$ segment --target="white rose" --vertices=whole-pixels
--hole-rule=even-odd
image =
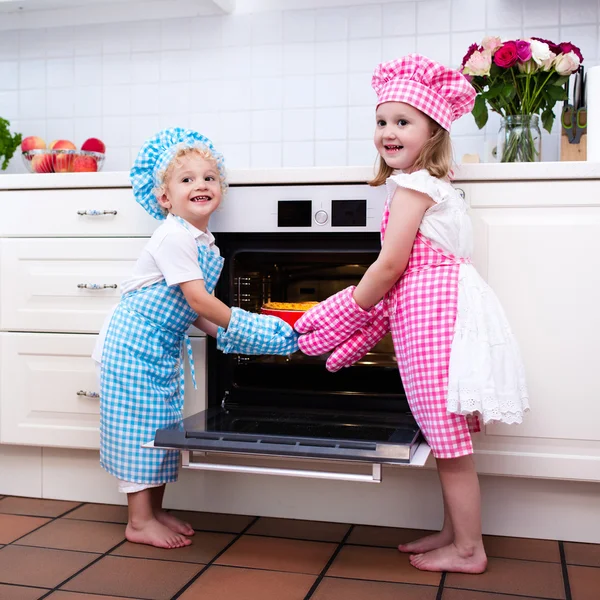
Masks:
[[[549,59],[555,56],[550,50],[548,44],[541,42],[538,40],[531,40],[530,45],[532,53],[532,57],[535,62],[540,66],[544,66]]]
[[[572,51],[565,54],[560,54],[555,58],[554,63],[554,67],[557,73],[562,76],[570,75],[578,69],[580,64],[579,57]]]

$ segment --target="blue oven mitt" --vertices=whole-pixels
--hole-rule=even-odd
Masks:
[[[298,350],[298,335],[289,324],[277,317],[252,313],[236,307],[232,307],[231,319],[226,330],[222,327],[218,327],[217,342],[217,348],[227,354],[231,353],[251,355],[271,354],[286,355],[294,353]]]

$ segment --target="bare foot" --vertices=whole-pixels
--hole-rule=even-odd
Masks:
[[[442,530],[442,531],[429,535],[414,541],[407,544],[400,544],[397,549],[401,552],[416,554],[424,553],[439,548],[446,546],[453,542],[453,532]]]
[[[474,574],[482,573],[486,570],[487,564],[487,559],[482,543],[474,549],[468,551],[460,550],[452,543],[441,548],[436,549],[426,553],[413,555],[410,556],[410,561],[413,566],[421,570],[427,571],[446,572],[456,572]]]
[[[190,524],[181,520],[167,512],[163,510],[154,511],[155,516],[158,521],[176,533],[182,534],[188,536],[194,535],[194,530]]]
[[[145,544],[162,548],[170,549],[183,547],[191,544],[191,540],[175,532],[155,519],[152,519],[135,526],[131,523],[127,524],[125,535],[127,540],[133,543]]]

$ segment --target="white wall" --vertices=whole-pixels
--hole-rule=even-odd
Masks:
[[[487,33],[510,37],[531,35],[579,44],[588,66],[598,63],[598,0],[427,0],[391,2],[268,0],[238,0],[238,10],[232,15],[193,16],[192,3],[179,0],[170,4],[178,18],[164,18],[166,2],[135,2],[137,23],[118,11],[88,12],[84,23],[75,9],[0,15],[0,116],[11,120],[11,129],[50,140],[66,137],[79,145],[89,136],[100,137],[108,146],[105,170],[128,170],[142,140],[164,126],[194,127],[212,138],[233,168],[294,166],[368,165],[376,158],[372,143],[374,95],[369,84],[375,64],[414,50],[456,67],[471,42],[479,42]],[[470,115],[455,124],[453,131],[456,158],[472,151],[484,156],[497,135],[498,119],[493,118],[484,131],[478,131]],[[558,126],[556,122],[551,136],[544,135],[543,159],[558,159]],[[24,172],[19,155],[11,163],[8,172]],[[150,10],[162,6],[153,19],[143,20]]]

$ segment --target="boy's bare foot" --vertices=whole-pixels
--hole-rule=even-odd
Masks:
[[[486,569],[487,565],[487,558],[482,544],[469,551],[460,550],[453,544],[448,545],[422,554],[410,555],[410,561],[413,566],[421,570],[441,572],[455,572],[473,574],[483,573]]]
[[[398,550],[401,552],[416,554],[420,554],[449,545],[453,542],[453,532],[442,530],[442,531],[420,538],[407,544],[402,544],[398,545]]]
[[[125,535],[127,540],[133,543],[145,544],[162,548],[170,549],[183,547],[191,544],[191,540],[175,532],[155,519],[143,522],[138,525],[134,526],[131,522],[127,524]]]
[[[155,516],[158,521],[176,533],[182,534],[188,536],[194,535],[194,530],[190,524],[181,520],[167,512],[161,509],[162,510],[154,511]]]

